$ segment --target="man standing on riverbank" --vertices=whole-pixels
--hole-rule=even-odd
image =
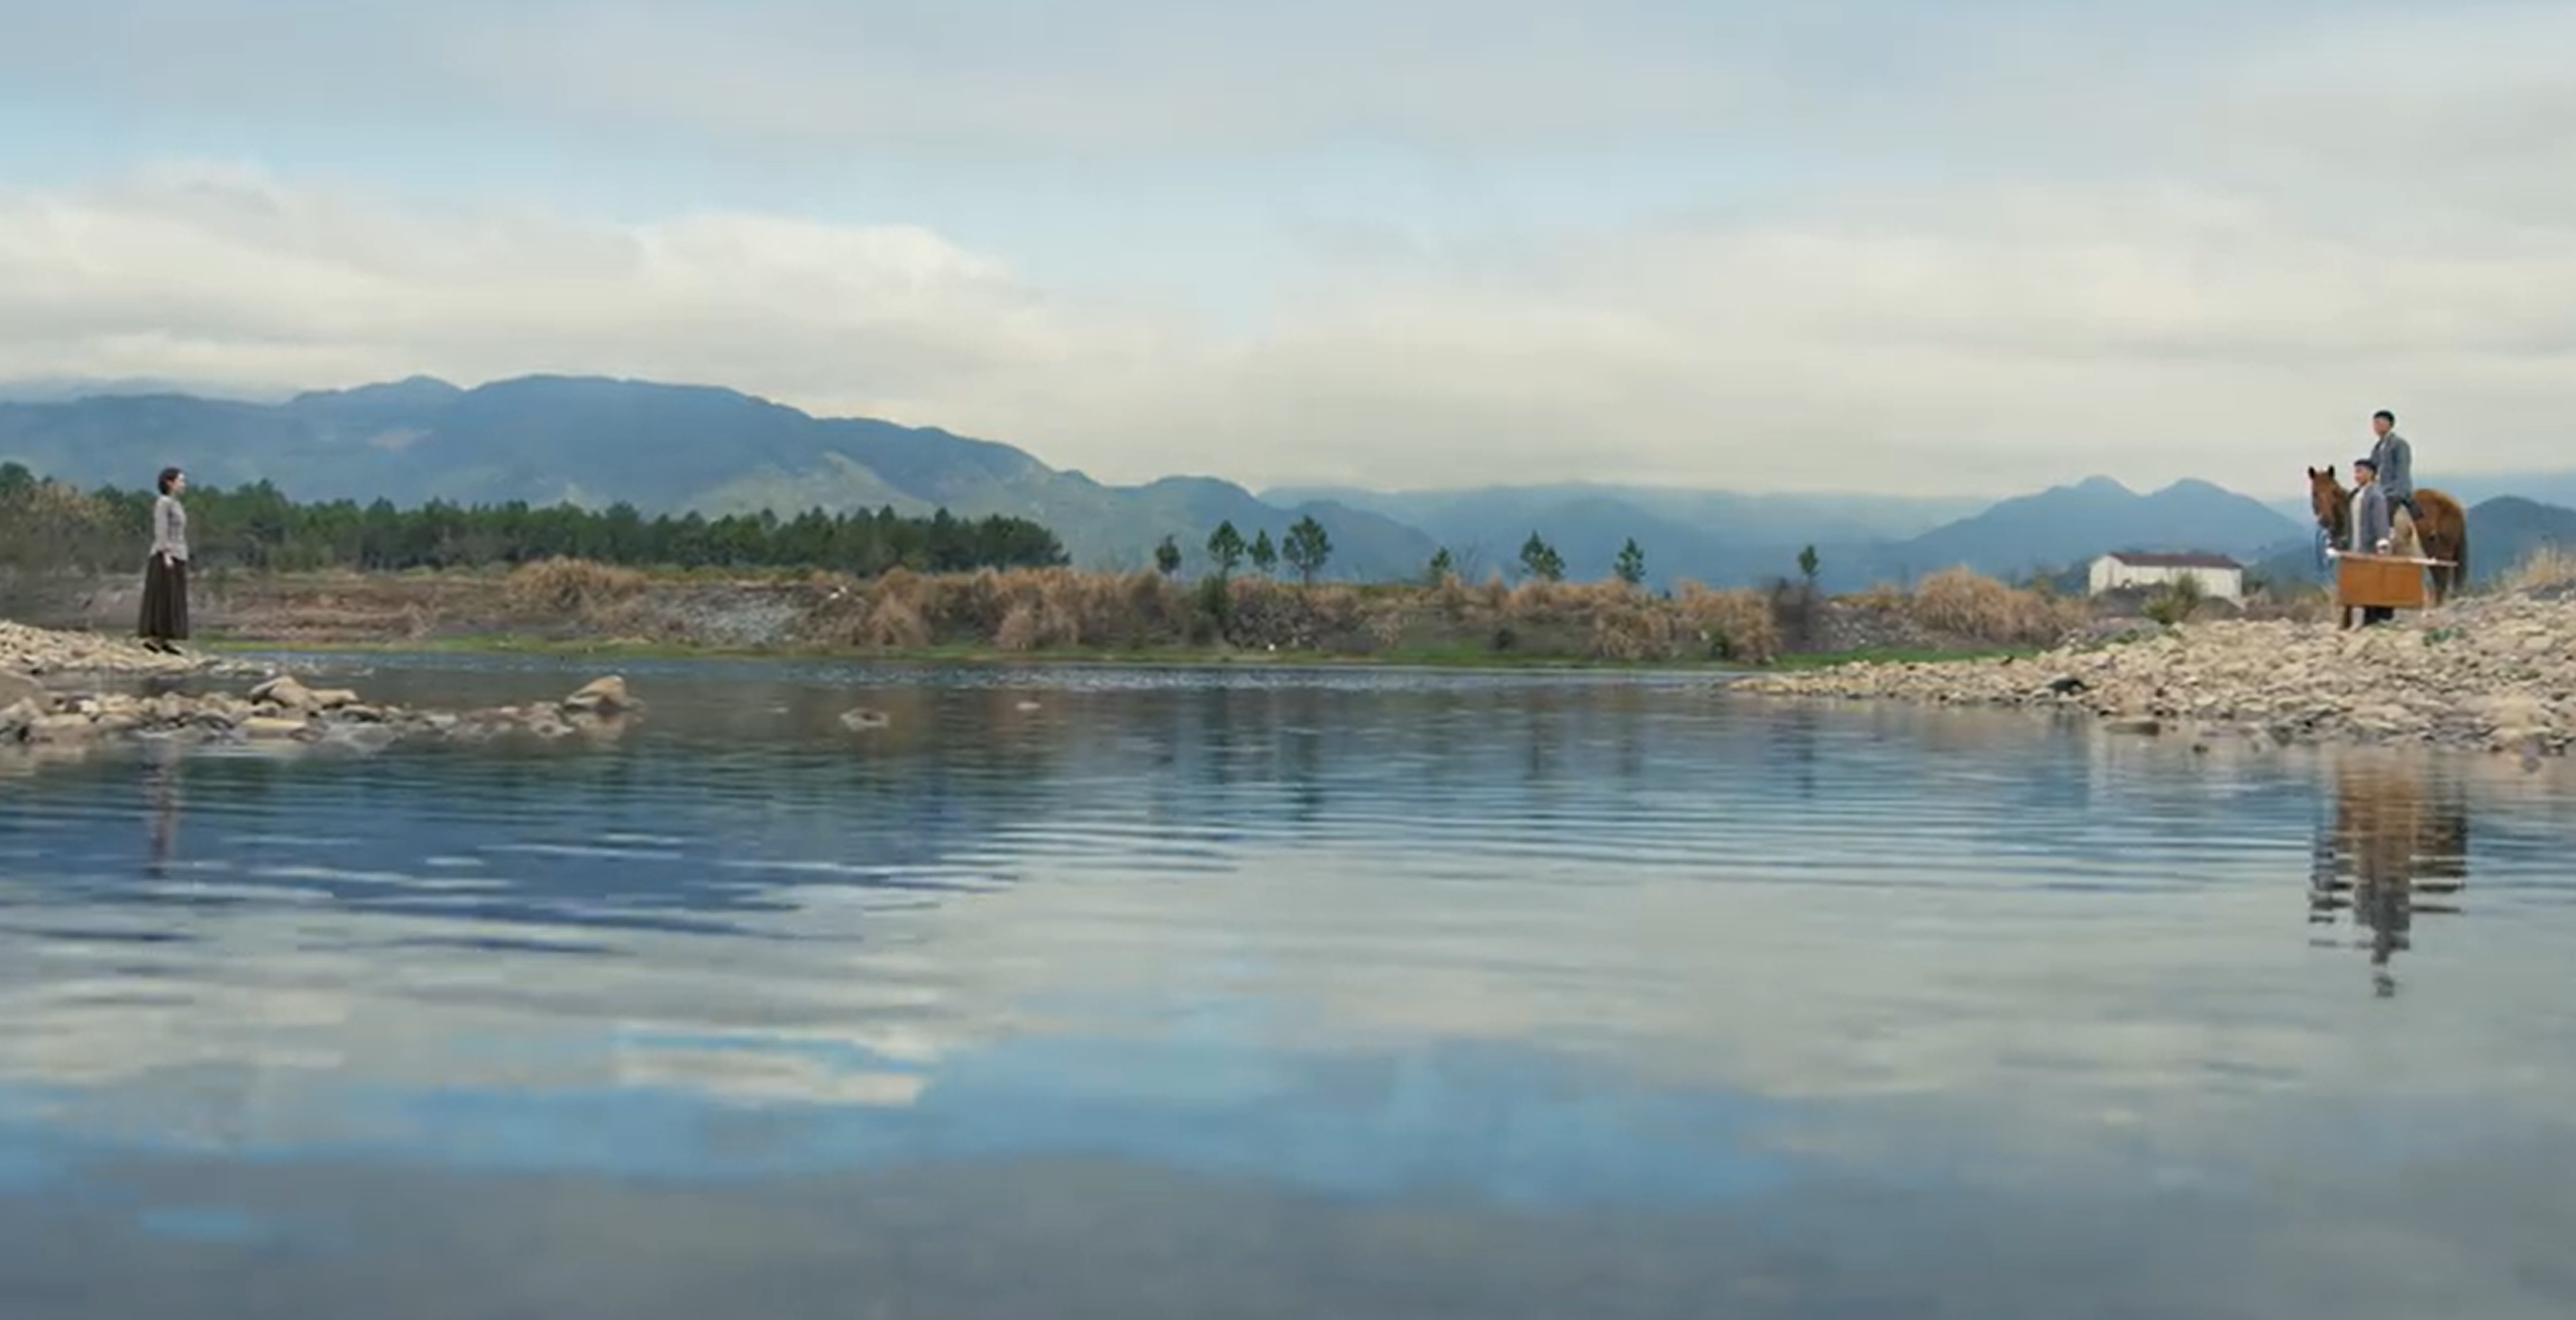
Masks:
[[[2378,478],[2376,457],[2365,457],[2354,462],[2353,471],[2357,485],[2352,498],[2348,552],[2357,555],[2384,555],[2390,552],[2393,530],[2390,498]],[[2394,620],[2395,611],[2388,607],[2364,606],[2359,621],[2365,626]]]

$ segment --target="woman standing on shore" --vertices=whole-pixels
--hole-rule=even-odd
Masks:
[[[187,572],[189,553],[186,535],[186,513],[179,499],[186,487],[185,473],[177,467],[167,467],[158,475],[159,494],[153,506],[151,548],[143,586],[139,632],[147,649],[177,655],[176,643],[189,637]]]

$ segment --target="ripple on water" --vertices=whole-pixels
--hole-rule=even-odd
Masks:
[[[1625,1314],[1862,1314],[1928,1299],[1998,1317],[2072,1313],[2028,1280],[2084,1273],[2082,1308],[2153,1316],[2316,1309],[2377,1320],[2428,1258],[2460,1278],[2539,1280],[2443,1302],[2480,1315],[2538,1314],[2571,1212],[2545,1196],[2576,1172],[2576,1009],[2558,989],[2571,912],[2569,786],[2419,756],[2363,771],[2323,757],[2206,755],[2004,719],[1749,706],[1693,680],[1587,675],[653,664],[628,669],[651,717],[618,744],[575,755],[429,754],[334,763],[239,758],[74,766],[6,786],[0,860],[0,1227],[30,1245],[81,1178],[128,1179],[180,1216],[125,1238],[84,1220],[105,1290],[197,1251],[259,1256],[264,1298],[324,1284],[268,1237],[217,1223],[350,1223],[331,1275],[392,1306],[438,1276],[443,1306],[651,1315],[656,1295],[702,1303],[763,1278],[762,1313],[849,1314],[906,1280],[925,1314],[1143,1314],[1198,1271],[1248,1270],[1243,1315],[1620,1314],[1618,1287],[1674,1279],[1673,1304]],[[2385,903],[2315,912],[2310,874],[2324,866],[2466,870],[2456,914],[2413,906],[2384,957]],[[559,693],[578,664],[506,657],[380,668],[385,695]],[[1103,1301],[1089,1309],[982,1307],[971,1288],[1019,1272]],[[884,735],[854,740],[834,717],[861,700],[903,708]],[[50,1267],[33,1245],[0,1249],[0,1288]],[[540,1239],[554,1279],[611,1280],[566,1291],[515,1273]],[[1082,1271],[1133,1233],[1153,1242],[1103,1280]],[[2200,1294],[2180,1260],[2221,1260],[2227,1286]],[[1512,1273],[1537,1258],[1562,1262],[1562,1287]],[[2379,1243],[2319,1267],[2315,1242]],[[1061,1216],[999,1236],[1048,1197]]]

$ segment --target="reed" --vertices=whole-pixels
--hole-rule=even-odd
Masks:
[[[930,574],[897,569],[872,578],[812,572],[769,582],[801,611],[789,632],[804,644],[882,654],[983,649],[1023,655],[1079,651],[1129,653],[1212,649],[1352,656],[1489,655],[1643,664],[1719,661],[1760,666],[1820,645],[1824,615],[1870,614],[1929,647],[2051,644],[2080,622],[2087,607],[1958,569],[1932,575],[1911,593],[1886,587],[1829,602],[1798,587],[1716,588],[1688,582],[1663,595],[1617,582],[1469,581],[1452,574],[1426,584],[1302,585],[1257,575],[1181,582],[1154,572],[1102,573],[1050,567]],[[684,641],[703,602],[673,606],[652,589],[661,581],[632,569],[564,558],[528,564],[507,575],[501,591],[509,617]]]
[[[2512,565],[2496,582],[2497,589],[2508,592],[2544,591],[2576,584],[2576,550],[2553,543],[2537,547]]]
[[[521,617],[554,619],[577,625],[594,626],[607,622],[605,616],[641,596],[647,585],[647,577],[637,570],[607,565],[584,559],[558,557],[527,563],[511,571],[504,580],[503,597],[507,608]]]
[[[2085,603],[2014,586],[1960,566],[1928,575],[1914,588],[1905,607],[1916,624],[1935,635],[2000,646],[2051,645],[2085,622],[2090,614]]]

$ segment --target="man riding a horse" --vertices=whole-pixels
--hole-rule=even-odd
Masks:
[[[2383,408],[2373,415],[2372,424],[2375,440],[2367,460],[2376,475],[2375,483],[2388,501],[2395,526],[2394,543],[2412,557],[2423,557],[2420,537],[2415,528],[2421,519],[2411,475],[2411,444],[2395,430],[2396,414]]]
[[[2355,465],[2355,476],[2376,487],[2389,509],[2388,552],[2400,557],[2437,561],[2429,567],[2432,603],[2441,604],[2468,582],[2468,545],[2465,510],[2456,499],[2437,489],[2417,489],[2412,482],[2411,444],[2395,431],[2395,414],[2383,408],[2371,419],[2375,440],[2368,458]],[[2308,469],[2313,509],[2324,542],[2346,553],[2370,554],[2378,551],[2375,535],[2372,544],[2356,545],[2353,540],[2356,490],[2345,490],[2332,467]]]

